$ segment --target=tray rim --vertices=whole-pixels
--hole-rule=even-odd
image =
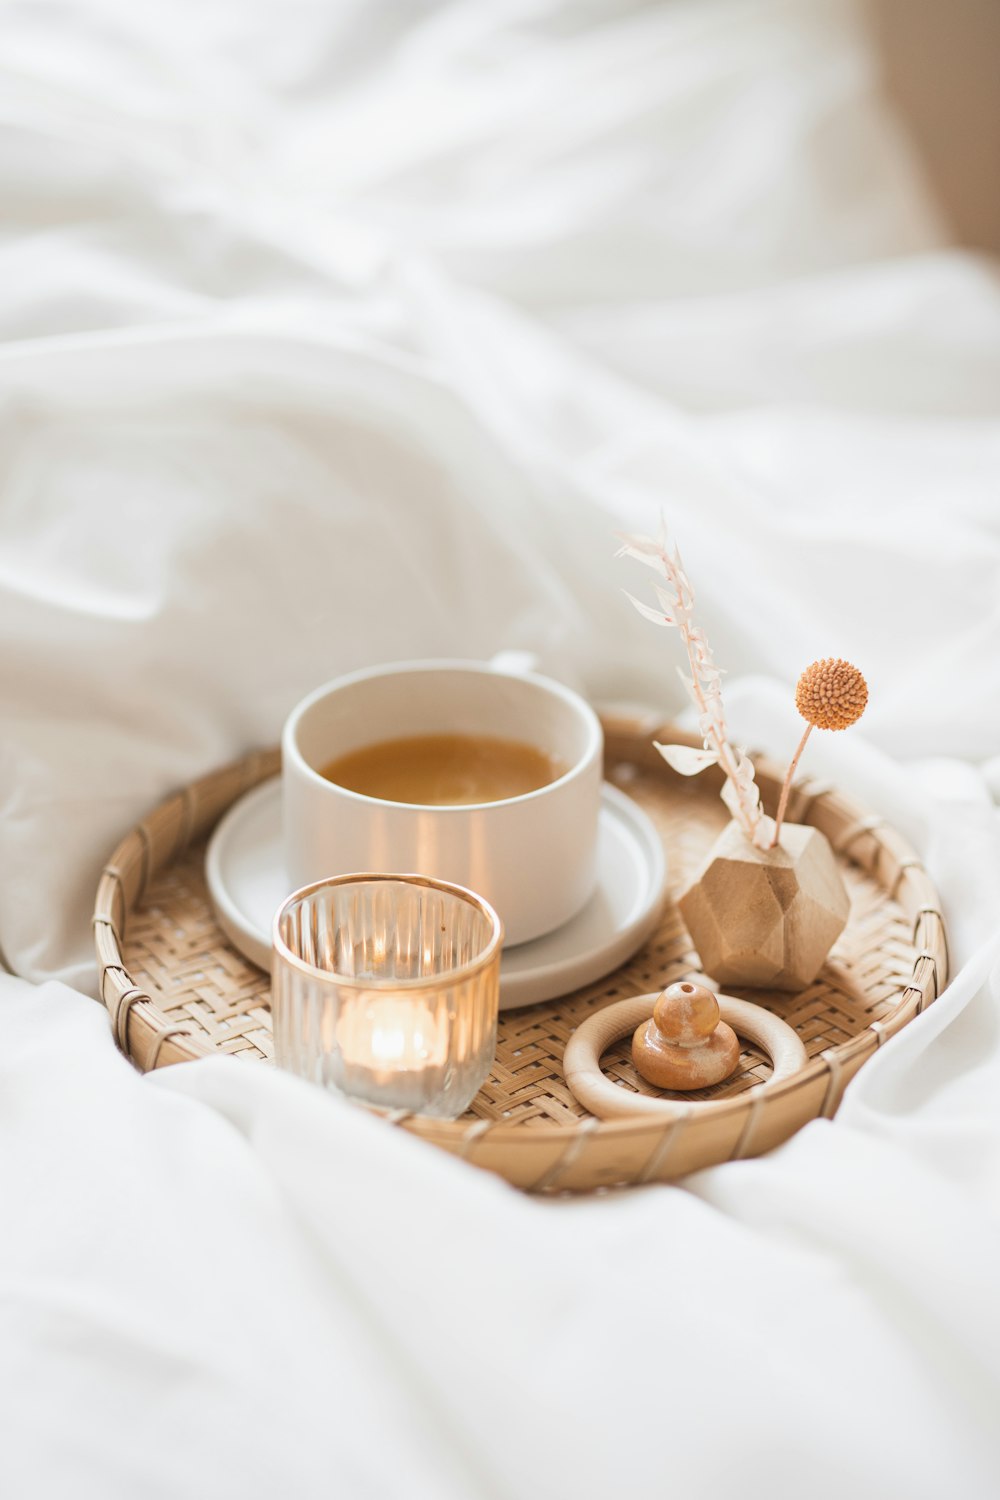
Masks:
[[[893,1010],[837,1046],[826,1049],[792,1077],[768,1089],[765,1103],[756,1089],[691,1106],[692,1113],[666,1122],[651,1118],[603,1121],[588,1116],[575,1125],[520,1125],[489,1121],[461,1122],[394,1114],[391,1121],[422,1139],[533,1192],[574,1191],[666,1180],[720,1161],[742,1159],[771,1149],[812,1119],[833,1117],[847,1083],[881,1045],[935,1000],[947,982],[949,964],[946,927],[936,888],[909,842],[881,817],[873,816],[828,783],[806,777],[794,784],[788,820],[813,823],[827,835],[837,854],[860,865],[913,922],[914,963],[908,981],[900,987]],[[101,999],[110,1013],[116,1045],[143,1072],[203,1057],[227,1055],[163,1012],[152,995],[134,982],[121,953],[129,912],[140,903],[152,878],[211,828],[238,797],[281,769],[278,747],[251,752],[193,782],[165,800],[124,836],[103,868],[97,889],[93,922]],[[674,776],[653,747],[653,738],[700,746],[700,740],[655,716],[602,715],[606,761],[629,761]],[[782,773],[763,756],[753,756],[765,807],[777,800]],[[691,1150],[694,1136],[702,1138],[703,1150]],[[701,780],[718,778],[718,772],[707,771]]]

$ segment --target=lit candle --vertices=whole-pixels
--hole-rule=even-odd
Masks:
[[[387,1109],[455,1118],[467,1108],[488,1073],[495,1049],[502,925],[494,909],[474,893],[425,876],[362,874],[329,878],[292,894],[275,917],[272,991],[276,1060],[283,1066],[353,1097]]]
[[[448,1057],[449,1033],[447,1006],[439,1004],[436,1014],[423,999],[392,992],[356,998],[345,1004],[336,1025],[337,1054],[330,1057],[331,1068],[342,1075],[335,1081],[349,1092],[389,1100],[397,1107],[408,1107],[411,1096],[417,1102],[438,1085]]]

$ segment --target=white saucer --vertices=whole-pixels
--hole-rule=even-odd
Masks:
[[[522,1007],[567,993],[612,971],[635,952],[657,924],[665,892],[666,864],[662,842],[648,817],[633,800],[606,782],[602,790],[598,853],[598,886],[592,898],[576,917],[555,932],[504,951],[501,963],[500,1009]],[[271,925],[275,910],[290,892],[282,861],[280,777],[275,777],[244,795],[220,821],[209,843],[206,861],[208,889],[219,925],[236,948],[260,968],[271,969]]]

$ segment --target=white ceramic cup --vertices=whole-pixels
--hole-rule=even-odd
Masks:
[[[318,689],[298,705],[286,722],[282,741],[283,821],[286,870],[292,886],[299,887],[336,875],[374,870],[425,875],[462,885],[485,897],[500,913],[510,945],[532,940],[563,925],[583,907],[595,889],[598,822],[603,771],[603,736],[597,716],[578,693],[535,673],[511,673],[483,663],[426,661],[383,666],[354,673]],[[319,770],[340,755],[384,740],[439,733],[487,735],[530,743],[559,757],[570,769],[559,779],[530,793],[500,801],[468,805],[417,805],[370,798],[332,783]]]

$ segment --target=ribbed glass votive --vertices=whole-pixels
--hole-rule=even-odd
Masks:
[[[277,911],[273,933],[272,1005],[276,1060],[285,1069],[378,1106],[452,1118],[465,1110],[487,1076],[495,1054],[502,925],[491,905],[461,887],[420,876],[361,874],[332,878],[296,891]]]

